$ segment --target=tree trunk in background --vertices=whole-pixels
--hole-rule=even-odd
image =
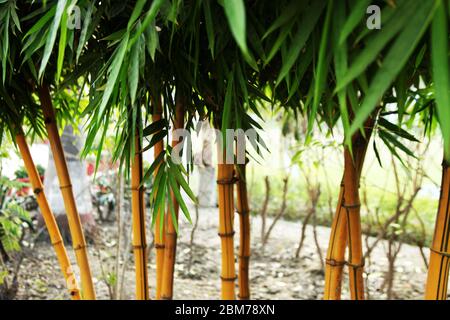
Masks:
[[[219,210],[219,235],[221,239],[221,251],[222,259],[221,266],[222,296],[223,300],[235,300],[235,283],[236,277],[235,268],[234,245],[234,232],[233,228],[234,220],[234,198],[233,194],[234,174],[234,164],[226,164],[226,158],[225,145],[222,150],[218,150],[218,175],[217,175]]]
[[[213,156],[212,158],[213,150],[213,139],[210,133],[210,127],[208,121],[202,121],[200,132],[201,150],[196,156],[196,163],[201,162],[197,167],[199,174],[198,197],[198,203],[199,207],[217,207],[217,191],[215,187],[215,168],[213,164]]]
[[[81,298],[75,276],[60,232],[54,216],[51,210],[45,194],[42,182],[31,155],[29,148],[21,129],[20,133],[16,135],[16,142],[18,146],[33,189],[37,201],[44,221],[57,257],[59,263],[67,285],[70,295],[73,300],[80,300]]]
[[[349,266],[350,279],[350,288],[351,298],[357,300],[364,299],[363,270],[362,240],[361,233],[359,191],[359,183],[366,152],[375,121],[375,116],[371,116],[364,124],[365,135],[363,136],[360,131],[356,132],[352,138],[353,159],[347,147],[345,147],[344,154],[344,172],[338,200],[336,213],[333,220],[326,261],[324,299],[329,300],[339,300],[341,297],[342,276],[344,264]],[[345,262],[345,250],[348,242],[349,250],[349,261]]]
[[[179,205],[173,192],[171,190],[169,201],[173,201],[174,217],[171,213],[170,206],[169,204],[166,215],[167,218],[165,239],[164,262],[162,284],[161,299],[170,300],[173,298],[173,288],[174,270],[176,255],[177,235],[174,223],[178,224],[178,217]],[[176,108],[173,129],[175,130],[184,128],[184,110],[186,102],[186,97],[181,93],[177,92],[176,101]],[[178,139],[174,140],[175,136],[172,139],[172,148],[183,142]]]
[[[44,85],[39,87],[38,93],[42,108],[47,132],[54,161],[49,162],[55,164],[58,177],[60,190],[63,198],[73,245],[80,270],[81,281],[83,298],[90,300],[95,299],[95,291],[93,283],[89,264],[87,248],[80,217],[76,204],[71,180],[62,144],[58,131],[52,102],[48,86]],[[80,175],[79,170],[74,176]],[[68,156],[68,160],[72,159]]]
[[[160,228],[161,221],[164,225],[164,213],[158,212],[155,220],[154,231],[154,236],[155,238],[154,245],[156,252],[156,294],[155,296],[157,300],[161,299],[161,293],[163,274],[163,270],[165,250],[165,227],[163,224],[163,231],[161,235]],[[161,101],[160,98],[157,102],[153,102],[154,108],[152,119],[154,123],[162,119],[162,112]],[[156,160],[160,154],[164,149],[164,141],[162,140],[156,143],[154,147],[154,159]],[[155,178],[159,169],[159,164],[157,169],[156,167],[154,174]],[[157,193],[155,191],[155,196]]]
[[[74,195],[83,228],[87,239],[91,239],[95,233],[96,224],[93,210],[90,181],[87,172],[85,161],[81,160],[79,155],[83,147],[84,141],[83,136],[75,135],[72,126],[66,126],[63,131],[61,138],[62,145],[66,159],[69,172],[71,178]],[[48,166],[45,172],[45,176],[44,183],[50,205],[60,226],[63,238],[67,241],[71,241],[68,223],[65,213],[65,208],[63,199],[59,190],[59,185],[57,173],[52,152],[49,152],[49,157]]]
[[[438,210],[433,240],[430,250],[430,256],[427,281],[425,298],[429,300],[446,300],[450,265],[450,170],[449,165],[444,159],[442,173],[441,190]]]
[[[239,283],[239,299],[244,300],[250,299],[249,274],[250,244],[250,213],[248,199],[246,177],[246,164],[239,165],[236,173],[238,180],[236,186],[237,203],[236,206],[238,215],[239,213],[240,229],[239,261],[238,285]]]

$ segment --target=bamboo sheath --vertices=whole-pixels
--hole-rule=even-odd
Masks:
[[[246,165],[242,163],[237,171],[236,198],[237,202],[236,205],[237,213],[239,214],[240,230],[239,260],[238,284],[239,286],[239,299],[244,300],[250,299],[249,274],[250,244],[250,214],[246,181]]]
[[[235,268],[234,245],[234,232],[233,228],[234,218],[234,199],[233,195],[234,173],[234,164],[226,164],[225,146],[223,150],[219,150],[218,154],[219,158],[218,171],[218,178],[217,182],[218,186],[219,218],[219,235],[221,239],[221,250],[222,259],[221,264],[222,300],[235,300],[235,283],[236,277]]]
[[[65,280],[70,295],[73,300],[80,300],[81,298],[75,276],[68,256],[64,244],[61,234],[44,192],[44,188],[42,182],[32,158],[25,137],[21,131],[15,138],[17,144],[30,180],[30,182],[49,234],[50,240],[53,246]]]
[[[165,233],[164,214],[160,214],[159,211],[155,220],[154,233],[155,241],[154,245],[156,252],[155,257],[156,255],[156,299],[161,299],[161,291],[162,283],[163,271],[165,244]],[[162,116],[161,104],[159,101],[155,107],[156,109],[152,116],[152,119],[154,123],[161,120]],[[154,149],[154,160],[160,155],[164,148],[164,144],[163,140],[156,142]],[[161,218],[163,225],[163,234],[160,233],[160,228]],[[159,164],[154,173],[155,178],[159,169]]]
[[[148,300],[149,298],[147,260],[145,219],[144,206],[144,187],[141,185],[143,169],[143,164],[140,138],[138,129],[136,129],[134,138],[135,148],[135,152],[131,167],[132,219],[132,239],[135,264],[135,271],[136,283],[135,287],[137,300]]]
[[[166,214],[167,219],[166,224],[165,244],[164,257],[161,299],[170,300],[173,298],[173,292],[174,270],[176,255],[177,235],[173,219],[176,219],[176,223],[178,224],[178,219],[179,205],[173,192],[171,190],[171,199],[168,201],[173,201],[174,217],[172,215],[169,207]],[[176,96],[176,108],[174,122],[174,130],[181,129],[184,127],[184,107],[185,101],[183,96]],[[172,141],[172,147],[174,147],[181,142],[173,136]]]
[[[364,299],[363,266],[362,241],[360,217],[359,182],[362,169],[369,140],[374,126],[375,118],[371,117],[366,121],[365,126],[364,135],[359,132],[355,133],[352,139],[353,158],[348,148],[344,149],[344,173],[340,189],[336,213],[333,220],[326,262],[324,299],[329,300],[339,300],[341,297],[341,291],[343,268],[346,264],[349,268],[350,282],[350,291],[351,299],[358,300]],[[345,251],[348,243],[349,251],[348,261],[345,261]]]
[[[79,215],[77,209],[72,189],[71,180],[69,175],[66,161],[64,155],[63,149],[57,127],[52,103],[48,86],[44,85],[39,87],[39,95],[45,120],[45,123],[49,141],[54,160],[66,212],[73,245],[78,265],[80,269],[80,273],[83,299],[92,300],[96,298],[90,270],[86,243]]]
[[[450,181],[450,169],[448,164],[444,160],[442,175],[441,189],[438,212],[435,227],[434,235],[432,245],[430,249],[430,257],[427,280],[425,298],[428,300],[446,300],[450,265]]]

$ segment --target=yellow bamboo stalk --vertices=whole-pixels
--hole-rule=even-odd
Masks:
[[[135,292],[137,300],[148,300],[149,298],[148,278],[146,240],[145,216],[144,209],[144,189],[141,185],[143,169],[143,164],[140,138],[138,129],[137,128],[134,136],[135,152],[131,167],[131,182],[132,204],[132,239],[135,263],[135,278],[136,276]]]
[[[361,230],[360,211],[359,186],[358,164],[355,164],[347,148],[345,151],[345,167],[344,188],[344,194],[341,205],[346,214],[348,237],[349,254],[347,263],[349,268],[350,290],[351,300],[364,300],[364,294],[363,269],[362,237]]]
[[[430,300],[447,300],[447,292],[450,262],[450,171],[449,164],[444,161],[443,164],[440,199],[433,240],[430,250],[430,258],[426,288],[425,299]]]
[[[218,188],[219,218],[219,235],[221,239],[221,251],[222,259],[221,264],[222,300],[235,300],[235,283],[236,277],[235,268],[234,245],[234,232],[233,228],[234,220],[234,200],[233,195],[234,173],[234,164],[226,164],[226,157],[225,146],[222,151],[219,148],[218,155],[219,159],[217,180]]]
[[[375,121],[374,115],[366,121],[364,128],[365,134],[363,135],[359,132],[355,133],[352,139],[353,158],[348,148],[344,148],[344,171],[343,178],[341,183],[336,213],[333,219],[329,244],[327,254],[325,272],[325,282],[324,299],[329,300],[339,300],[341,297],[341,292],[343,269],[345,265],[349,265],[350,279],[350,291],[352,299],[364,299],[363,270],[363,263],[361,230],[360,215],[359,182],[367,148]],[[348,243],[349,249],[349,259],[345,262],[345,251]]]
[[[155,220],[154,233],[155,241],[154,245],[156,252],[156,299],[161,299],[161,293],[163,272],[165,244],[165,232],[164,215],[158,212]],[[162,116],[161,101],[158,101],[155,106],[155,110],[152,116],[152,119],[154,123],[161,120]],[[154,149],[154,160],[160,155],[164,148],[164,144],[163,140],[156,142]],[[163,232],[161,236],[160,230],[161,218],[163,225]],[[155,169],[154,178],[158,174],[159,166]]]
[[[72,189],[71,180],[69,175],[66,161],[64,155],[63,149],[57,127],[52,103],[48,86],[42,84],[38,90],[44,116],[46,128],[50,145],[54,160],[66,212],[73,245],[78,265],[80,269],[82,291],[83,299],[92,300],[96,299],[88,258],[87,247],[79,215],[77,209]]]
[[[173,218],[176,219],[176,223],[178,224],[178,219],[179,205],[173,192],[171,190],[171,200],[173,204],[174,214],[174,218],[172,215],[168,207],[166,215],[167,219],[165,239],[165,249],[162,285],[162,289],[161,298],[165,300],[171,300],[173,296],[174,269],[176,257],[177,235],[174,225]],[[176,107],[173,130],[182,129],[184,126],[184,111],[185,97],[177,93],[176,102]],[[174,147],[181,142],[177,139],[172,138],[172,147]]]
[[[331,230],[330,240],[327,252],[325,271],[325,281],[324,300],[340,300],[341,296],[341,290],[343,270],[345,263],[345,252],[347,244],[347,221],[346,216],[342,209],[342,201],[344,189],[344,182],[342,182],[340,189],[336,213],[333,219]]]
[[[81,298],[76,279],[68,256],[64,244],[61,234],[59,229],[44,192],[44,188],[42,182],[30,153],[25,137],[20,129],[20,131],[15,138],[26,169],[38,204],[49,234],[50,240],[53,246],[68,289],[70,295],[73,300],[80,300]]]
[[[246,181],[246,164],[239,164],[237,171],[237,179],[236,189],[237,201],[236,205],[240,223],[240,234],[239,257],[239,271],[238,275],[239,295],[239,300],[246,300],[250,299],[249,272],[250,246],[250,214]]]

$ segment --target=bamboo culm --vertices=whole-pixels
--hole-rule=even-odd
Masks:
[[[80,218],[76,205],[66,161],[64,155],[63,149],[58,131],[49,89],[47,85],[43,85],[39,87],[38,92],[41,103],[47,132],[50,145],[54,160],[61,191],[67,216],[72,242],[80,272],[83,299],[94,300],[96,297],[89,264],[86,241],[84,236]]]
[[[219,146],[218,155],[218,176],[217,174],[219,213],[219,235],[221,239],[221,254],[222,258],[221,264],[222,300],[235,300],[235,282],[236,278],[234,250],[234,232],[233,228],[234,222],[234,199],[233,195],[234,173],[234,164],[226,164],[226,156],[225,147],[222,151]]]
[[[430,250],[430,256],[426,286],[425,299],[430,300],[447,300],[447,293],[450,264],[450,170],[449,165],[444,159],[442,173],[441,190],[438,210],[434,233],[432,244]]]
[[[135,153],[132,160],[131,169],[132,223],[132,239],[135,264],[135,272],[136,282],[135,287],[137,300],[148,300],[149,298],[148,278],[147,261],[145,217],[144,208],[144,187],[141,185],[143,173],[143,164],[141,148],[141,144],[138,127],[136,130],[134,137],[135,149]]]
[[[165,227],[164,214],[158,212],[155,220],[154,229],[154,233],[155,241],[154,246],[156,251],[155,255],[156,263],[156,299],[161,299],[161,293],[163,274],[163,270],[165,250]],[[154,123],[161,120],[162,118],[161,101],[158,101],[155,106],[155,110],[152,116],[152,119]],[[162,139],[156,143],[154,147],[154,159],[157,159],[159,155],[163,152],[164,146],[164,142]],[[158,174],[159,166],[155,169],[154,178]],[[163,224],[163,231],[161,235],[160,230],[161,221]]]
[[[15,139],[24,163],[32,187],[38,204],[50,238],[66,283],[71,299],[76,300],[80,300],[81,298],[76,279],[59,229],[54,216],[52,212],[45,194],[43,185],[33,160],[23,132],[21,132],[16,135]]]
[[[347,146],[344,150],[344,172],[340,188],[336,212],[332,223],[330,239],[326,258],[324,299],[329,300],[339,300],[341,297],[341,292],[343,268],[346,264],[349,268],[350,277],[350,291],[351,299],[358,300],[364,299],[363,268],[362,242],[360,216],[359,183],[366,152],[375,121],[375,116],[371,116],[365,123],[365,131],[363,136],[359,131],[353,135],[352,142],[353,158]],[[348,261],[345,261],[345,253],[347,245],[349,249]]]
[[[171,300],[173,296],[174,269],[176,257],[177,235],[174,223],[178,223],[178,219],[179,205],[173,192],[171,190],[169,201],[173,202],[174,215],[173,217],[170,211],[170,206],[168,206],[166,217],[165,249],[164,252],[164,262],[162,282],[161,298],[165,300]],[[181,94],[177,94],[176,99],[176,106],[173,130],[182,129],[184,126],[184,113],[185,97]],[[173,148],[183,142],[173,138],[172,143]],[[172,220],[176,218],[176,222]]]
[[[246,179],[246,164],[240,164],[236,171],[237,178],[236,189],[236,208],[239,215],[240,233],[239,256],[239,270],[238,275],[239,297],[240,300],[246,300],[250,299],[249,272],[249,263],[251,251],[250,246],[250,214],[248,197]]]

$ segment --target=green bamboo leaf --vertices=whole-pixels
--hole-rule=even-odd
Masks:
[[[153,174],[155,170],[160,164],[164,159],[165,153],[166,152],[161,152],[151,165],[146,171],[142,179],[141,186],[147,181],[148,181]]]
[[[144,152],[148,150],[154,146],[155,144],[164,139],[165,136],[166,138],[168,131],[166,130],[161,130],[154,134],[151,139],[149,145],[148,145],[141,151]]]
[[[381,66],[375,75],[370,85],[368,92],[363,101],[361,107],[357,111],[353,122],[350,128],[350,134],[352,134],[361,127],[364,122],[373,110],[393,81],[410,57],[411,54],[427,28],[436,7],[436,2],[432,1],[421,2],[420,10],[417,10],[403,30],[397,38],[383,61]]]
[[[209,47],[212,56],[214,59],[215,39],[214,26],[212,17],[211,13],[210,2],[208,1],[203,1],[203,8],[205,19],[205,25],[208,39]]]
[[[450,71],[449,67],[448,56],[449,49],[448,44],[449,38],[447,17],[443,1],[441,0],[432,23],[432,46],[431,50],[432,58],[432,68],[434,84],[436,104],[439,122],[444,141],[445,160],[450,161],[450,86],[449,75]]]
[[[348,68],[347,44],[345,39],[337,44],[337,48],[334,49],[334,59],[336,78],[336,82],[339,83],[345,74]],[[344,135],[348,137],[348,133],[350,125],[350,121],[348,112],[347,99],[347,89],[345,86],[343,89],[337,92],[340,113],[344,130]],[[335,37],[337,37],[343,28],[346,22],[345,17],[345,3],[339,3],[335,11],[336,16],[334,20],[334,26],[333,26]]]
[[[151,5],[142,23],[138,29],[133,35],[129,42],[128,47],[129,48],[138,40],[140,36],[154,20],[159,11],[161,6],[167,1],[165,0],[154,0]]]
[[[172,218],[171,220],[172,222],[176,233],[178,234],[178,218],[175,212],[174,204],[172,200],[173,199],[169,199],[168,203],[169,208],[169,212],[170,212]],[[169,189],[170,187],[168,184],[167,188]],[[169,193],[169,190],[168,191]]]
[[[144,128],[143,133],[143,137],[149,136],[154,134],[159,131],[165,129],[167,129],[168,125],[167,119],[163,118],[155,122],[152,122],[151,124]]]
[[[397,125],[394,124],[388,121],[384,118],[380,117],[378,120],[378,124],[386,129],[391,132],[394,133],[399,136],[408,140],[416,142],[420,142],[415,137]]]
[[[329,1],[328,4],[325,20],[320,43],[319,54],[317,62],[317,68],[314,80],[314,91],[312,109],[308,119],[308,133],[311,133],[314,122],[324,87],[326,79],[327,73],[327,60],[326,55],[327,51],[327,47],[329,40],[329,28],[333,6],[333,1]]]
[[[379,134],[382,139],[386,141],[388,141],[393,144],[392,145],[406,153],[408,155],[412,157],[416,158],[416,157],[413,152],[404,145],[393,135],[384,130],[379,130]]]
[[[50,20],[55,14],[56,10],[56,6],[52,6],[47,12],[47,13],[38,20],[29,30],[24,36],[24,39],[37,32],[43,28],[46,23],[50,21]]]
[[[262,39],[263,40],[277,29],[288,23],[293,22],[295,21],[294,17],[299,13],[302,8],[305,8],[306,2],[305,0],[298,0],[296,1],[291,1],[282,11],[271,25],[263,36]]]
[[[298,57],[300,53],[306,42],[310,36],[324,8],[326,3],[325,1],[313,1],[310,6],[306,9],[304,14],[300,20],[299,18],[299,24],[298,29],[296,34],[292,40],[292,44],[287,55],[283,60],[283,64],[279,74],[277,78],[277,85],[287,76]]]
[[[192,200],[196,204],[197,200],[194,194],[190,188],[188,184],[181,173],[179,169],[179,166],[174,164],[175,163],[171,163],[169,169],[172,174],[175,178],[178,183]],[[180,167],[182,168],[181,164]]]
[[[135,103],[137,90],[138,86],[139,76],[139,70],[140,66],[139,65],[140,41],[137,41],[131,48],[130,57],[130,61],[128,69],[128,74],[127,79],[128,77],[129,93],[132,105],[136,104]]]
[[[396,35],[399,31],[407,28],[407,24],[411,25],[411,16],[419,10],[420,2],[415,1],[413,2],[405,2],[400,6],[395,9],[395,13],[391,20],[387,24],[383,26],[381,30],[377,30],[374,36],[368,40],[364,48],[357,56],[349,67],[347,72],[337,85],[335,92],[339,91],[365,71],[372,62],[374,62],[380,52]],[[419,27],[416,25],[415,30]]]
[[[104,111],[113,91],[117,84],[116,82],[127,50],[127,46],[129,38],[129,34],[127,32],[123,38],[119,47],[115,51],[114,57],[108,71],[108,78],[105,90],[102,96],[102,99],[99,107],[100,111],[100,115],[102,116]]]
[[[246,19],[245,6],[243,0],[225,0],[223,3],[225,12],[231,32],[233,36],[244,55],[248,57],[249,53],[246,40]]]
[[[127,25],[127,30],[130,31],[133,25],[139,17],[141,15],[143,8],[147,1],[145,0],[139,0],[135,2],[137,3],[136,4],[131,15]]]
[[[60,78],[64,59],[66,45],[67,37],[67,26],[68,14],[66,10],[65,9],[61,19],[60,34],[58,48],[57,68],[56,75],[56,80],[58,84]]]
[[[166,192],[166,186],[167,176],[168,176],[165,172],[161,171],[161,177],[157,186],[154,185],[153,187],[156,188],[157,192],[153,208],[152,225],[155,223],[158,212],[162,213],[163,215],[165,210]]]
[[[192,221],[189,212],[180,192],[179,188],[173,175],[172,174],[168,174],[169,184],[170,182],[171,188],[171,189],[181,209],[188,221],[192,224]],[[171,167],[169,167],[170,171]]]
[[[76,62],[78,63],[79,58],[86,41],[87,37],[88,30],[90,26],[92,18],[92,13],[95,5],[95,1],[93,1],[90,6],[89,6],[83,21],[83,25],[80,36],[76,54]]]
[[[66,8],[67,0],[60,0],[57,2],[56,9],[54,19],[49,33],[47,37],[43,55],[40,66],[38,77],[41,78],[50,57],[56,38],[58,29],[60,25],[61,19]]]
[[[344,25],[337,31],[340,31],[339,40],[339,45],[343,44],[347,38],[354,29],[361,21],[366,14],[366,10],[368,6],[371,2],[371,0],[358,0],[354,5],[350,14],[346,20]],[[345,5],[345,2],[340,4]]]
[[[223,142],[226,146],[226,129],[229,129],[231,126],[231,112],[232,108],[233,88],[233,74],[231,71],[228,77],[227,85],[224,102],[224,107],[222,115],[222,124],[221,129],[223,138]]]

